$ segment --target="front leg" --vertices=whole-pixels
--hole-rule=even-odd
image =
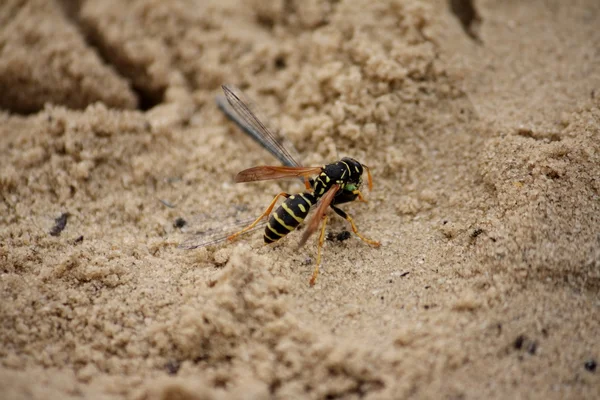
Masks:
[[[360,202],[368,203],[368,200],[367,200],[363,197],[361,192],[359,191],[361,190],[356,190],[352,193],[355,194]]]
[[[368,244],[374,246],[374,247],[378,247],[380,246],[380,242],[368,239],[363,236],[359,233],[357,228],[352,217],[344,211],[337,207],[331,204],[331,208],[340,216],[348,221],[351,225],[353,232],[362,240]]]

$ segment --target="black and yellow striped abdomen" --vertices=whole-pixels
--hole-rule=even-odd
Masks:
[[[265,243],[272,243],[280,239],[295,229],[307,216],[311,208],[316,202],[315,196],[311,193],[306,192],[301,194],[293,195],[289,196],[282,205],[275,210],[271,215],[265,228],[264,239]]]

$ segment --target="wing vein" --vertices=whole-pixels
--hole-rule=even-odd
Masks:
[[[288,150],[276,136],[264,124],[256,115],[255,107],[250,100],[246,98],[239,89],[231,85],[223,85],[222,87],[227,101],[230,107],[229,109],[221,99],[217,99],[218,104],[222,111],[246,133],[266,149],[286,166],[300,166],[300,163],[292,156]],[[286,146],[293,149],[291,143]]]

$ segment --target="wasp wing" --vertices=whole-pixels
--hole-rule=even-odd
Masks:
[[[322,167],[291,167],[269,166],[259,166],[244,170],[238,173],[235,179],[236,183],[256,181],[279,179],[293,177],[307,177],[319,174],[322,170]]]
[[[182,249],[190,250],[218,244],[227,241],[228,237],[240,231],[254,222],[255,218],[249,218],[247,219],[239,220],[229,223],[222,224],[212,227],[207,227],[203,229],[198,229],[188,234],[188,236],[178,247]],[[267,221],[264,219],[254,227],[244,233],[244,235],[262,228],[266,225]]]
[[[311,235],[317,230],[323,216],[327,209],[331,204],[335,196],[340,188],[340,184],[333,184],[329,189],[321,198],[317,204],[317,208],[304,231],[298,247],[302,247],[306,242]]]
[[[301,165],[291,153],[297,157],[297,152],[291,143],[283,138],[279,138],[270,130],[266,126],[257,115],[260,115],[254,103],[243,94],[241,90],[232,85],[221,85],[225,95],[225,100],[221,97],[217,97],[217,104],[227,117],[235,123],[247,134],[278,159],[284,165],[292,167]]]

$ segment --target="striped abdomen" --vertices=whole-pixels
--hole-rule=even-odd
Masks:
[[[275,210],[271,215],[265,228],[264,239],[265,243],[273,243],[286,235],[295,229],[306,217],[310,209],[316,202],[314,195],[308,192],[289,196],[282,205]]]

